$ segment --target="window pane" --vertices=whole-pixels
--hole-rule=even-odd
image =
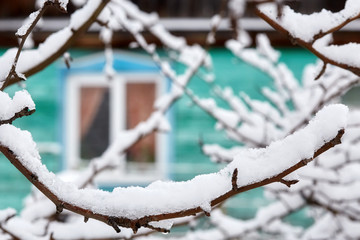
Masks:
[[[83,87],[80,91],[80,104],[79,133],[81,141],[80,154],[81,159],[91,159],[100,156],[105,150],[109,144],[109,89],[104,87]]]
[[[126,91],[127,95],[126,100],[126,121],[128,129],[135,127],[139,123],[146,120],[150,115],[153,109],[153,105],[155,98],[155,92],[156,88],[154,83],[128,83],[126,87]],[[127,162],[138,163],[136,167],[141,167],[142,164],[145,168],[146,163],[151,163],[155,162],[155,145],[156,147],[155,134],[153,133],[142,139],[132,147],[131,147],[127,153]]]

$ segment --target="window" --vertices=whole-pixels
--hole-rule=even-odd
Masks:
[[[78,131],[80,142],[80,159],[91,159],[100,156],[106,149],[110,142],[109,136],[110,128],[109,124],[110,120],[110,101],[109,97],[110,93],[109,88],[105,87],[79,87],[80,110],[79,108],[79,127]]]
[[[138,74],[126,74],[118,75],[112,80],[107,80],[103,74],[94,74],[83,73],[79,74],[73,74],[68,77],[66,84],[66,137],[65,141],[66,149],[66,167],[72,169],[80,169],[85,167],[91,159],[99,157],[114,140],[120,131],[133,128],[139,123],[146,120],[153,111],[153,105],[155,100],[163,90],[163,78],[159,75],[154,73]],[[124,154],[126,164],[123,168],[102,174],[97,178],[98,183],[103,185],[126,184],[141,184],[166,177],[166,147],[160,147],[166,145],[166,135],[157,133],[153,133],[142,139]]]

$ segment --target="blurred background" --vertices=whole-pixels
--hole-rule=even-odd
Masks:
[[[117,131],[126,128],[131,128],[148,117],[152,110],[153,103],[157,96],[168,89],[169,81],[160,74],[158,69],[149,56],[140,49],[129,47],[134,40],[130,34],[124,31],[114,33],[112,44],[114,52],[114,68],[124,82],[121,86],[108,84],[103,73],[105,58],[103,53],[104,45],[99,39],[99,27],[95,24],[89,31],[76,40],[69,52],[73,60],[69,69],[66,66],[64,59],[59,59],[44,70],[30,77],[24,84],[12,86],[5,90],[11,95],[16,91],[24,87],[30,92],[36,105],[36,113],[31,116],[17,120],[14,125],[30,131],[38,145],[44,163],[51,170],[57,172],[68,169],[78,170],[85,166],[91,158],[99,156],[113,139]],[[236,144],[214,129],[215,121],[196,106],[192,105],[190,100],[184,97],[174,105],[168,114],[172,127],[172,132],[168,134],[154,134],[146,138],[126,153],[126,171],[119,173],[113,178],[104,176],[98,180],[100,187],[110,190],[115,186],[145,185],[157,179],[187,180],[199,174],[214,172],[223,167],[212,162],[202,154],[199,142],[216,143],[229,147]],[[214,45],[208,47],[213,61],[215,81],[211,83],[195,80],[188,86],[200,97],[215,97],[212,88],[214,84],[222,87],[231,86],[235,93],[243,91],[253,98],[264,100],[259,88],[273,83],[270,78],[255,68],[247,65],[234,57],[222,44],[234,34],[228,21],[223,21],[218,29]],[[224,1],[216,0],[133,0],[142,11],[158,13],[164,26],[176,35],[185,37],[188,43],[204,45],[207,34],[210,30],[210,18],[220,12]],[[242,27],[247,30],[253,39],[258,32],[266,33],[275,47],[281,51],[280,61],[285,62],[293,72],[296,78],[300,80],[305,64],[316,62],[316,56],[292,44],[286,37],[274,31],[254,14],[252,5],[248,4],[245,17],[242,22]],[[0,1],[0,54],[4,53],[6,49],[17,46],[18,41],[14,34],[29,14],[35,10],[35,1],[25,0]],[[25,196],[30,193],[30,183],[1,155],[0,164],[0,209],[10,207],[20,210]],[[257,189],[238,196],[226,202],[225,207],[231,214],[247,218],[251,218],[259,206],[266,205],[268,200],[262,198],[262,189]],[[45,14],[44,18],[33,33],[34,46],[39,45],[50,34],[66,26],[69,20],[68,15],[51,8]],[[289,1],[289,5],[297,11],[304,13],[312,13],[324,8],[337,12],[344,7],[345,0],[301,0]],[[334,35],[335,43],[359,42],[358,35],[360,25],[356,21]],[[355,88],[343,98],[347,103],[354,104],[353,99],[358,93]],[[147,40],[160,46],[159,42],[148,33],[144,33]],[[179,72],[184,71],[183,66],[173,61],[172,66]],[[304,216],[295,216],[294,220],[305,226]],[[69,13],[74,12],[77,6],[70,1],[68,8]],[[117,101],[113,96],[118,94],[122,95]],[[167,51],[160,48],[159,53]]]

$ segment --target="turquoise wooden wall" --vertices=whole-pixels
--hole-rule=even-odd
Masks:
[[[190,104],[190,100],[184,96],[173,108],[173,122],[174,126],[173,139],[174,156],[171,160],[170,177],[175,180],[187,180],[198,174],[213,172],[222,167],[210,162],[200,151],[198,141],[200,137],[207,143],[222,143],[225,147],[235,144],[225,138],[223,134],[215,131],[214,126],[215,122],[199,108]],[[27,82],[27,89],[32,95],[36,105],[36,113],[31,116],[15,121],[14,125],[30,131],[36,141],[60,142],[61,128],[61,97],[60,68],[64,68],[64,63],[60,60],[43,71],[29,78]],[[241,62],[231,55],[232,54],[221,47],[210,51],[213,58],[214,70],[216,77],[216,84],[222,86],[232,86],[235,92],[244,91],[252,97],[260,99],[259,87],[272,84],[271,80],[258,70]],[[2,155],[0,161],[0,209],[10,207],[21,209],[23,198],[29,193],[30,185],[26,180]],[[244,217],[252,217],[257,207],[267,203],[261,196],[263,192],[259,189],[242,194],[226,203],[230,211],[235,214],[239,213]],[[301,48],[281,49],[282,54],[281,59],[293,70],[296,77],[300,80],[302,70],[306,63],[315,62],[315,57]],[[212,97],[211,88],[207,83],[193,79],[189,87],[202,97]],[[61,166],[61,156],[46,154],[41,157],[51,171],[58,171]],[[72,50],[72,57],[82,56],[91,51],[77,50]],[[20,88],[16,85],[6,90],[11,94]],[[181,72],[181,66],[177,69]]]

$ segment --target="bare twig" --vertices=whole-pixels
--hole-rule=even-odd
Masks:
[[[324,62],[321,70],[315,78],[315,80],[318,80],[325,72],[327,65],[328,64]]]
[[[35,109],[29,110],[28,106],[27,108],[26,106],[24,109],[19,112],[15,113],[15,114],[12,118],[5,120],[0,120],[0,125],[6,124],[10,124],[16,119],[26,116],[28,116],[34,113],[35,111]]]
[[[32,65],[26,69],[23,73],[26,78],[40,71],[56,60],[60,57],[67,51],[69,47],[73,42],[76,39],[82,34],[90,27],[107,4],[111,0],[102,0],[96,9],[91,13],[86,21],[75,31],[73,31],[73,34],[67,38],[63,45],[61,46],[55,51],[51,54],[45,59],[34,65]],[[10,77],[10,79],[6,80],[6,84],[3,84],[0,90],[4,90],[7,86],[11,85],[20,81],[19,78]],[[0,79],[0,82],[5,81],[5,79],[3,80]]]
[[[293,184],[295,184],[299,182],[299,180],[288,180],[282,179],[278,182],[285,184],[286,186],[290,188]]]
[[[27,29],[24,35],[18,35],[18,36],[21,40],[15,56],[14,61],[7,77],[3,85],[7,86],[11,78],[15,78],[17,80],[25,80],[21,77],[17,75],[19,74],[16,72],[16,68],[20,54],[21,54],[23,47],[27,38],[30,34],[44,13],[50,5],[52,1],[45,1],[43,5],[36,13],[37,13],[35,18]]]

